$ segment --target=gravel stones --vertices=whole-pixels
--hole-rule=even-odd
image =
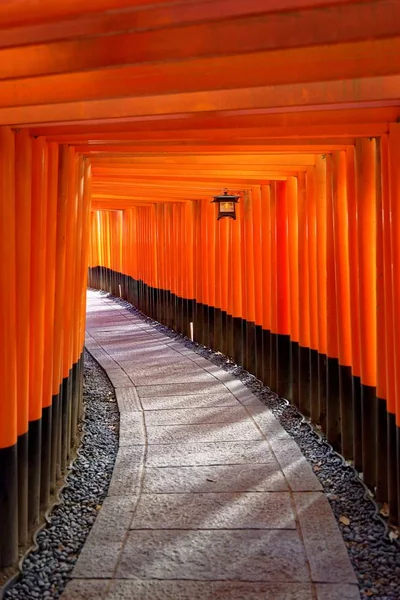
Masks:
[[[51,600],[60,598],[90,530],[94,523],[100,507],[107,494],[118,448],[119,415],[113,388],[100,366],[85,351],[84,389],[85,420],[83,426],[84,435],[78,455],[66,480],[66,486],[62,492],[62,503],[54,508],[50,515],[48,525],[36,535],[37,548],[24,559],[21,576],[17,583],[5,593],[4,600]]]

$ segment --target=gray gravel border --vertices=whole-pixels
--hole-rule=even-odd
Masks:
[[[21,572],[14,585],[5,585],[4,600],[54,600],[60,598],[69,579],[79,554],[96,519],[99,510],[107,494],[118,449],[119,425],[119,416],[114,389],[104,371],[86,350],[85,353],[83,398],[85,410],[84,420],[78,427],[83,434],[77,457],[70,466],[70,471],[60,495],[60,503],[48,515],[47,522],[34,536],[35,548],[27,553],[21,564]]]

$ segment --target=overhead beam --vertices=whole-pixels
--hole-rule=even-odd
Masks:
[[[338,79],[355,79],[368,76],[371,72],[376,76],[395,74],[399,71],[400,37],[363,41],[338,45],[327,45],[270,52],[264,52],[164,63],[138,64],[108,69],[10,80],[0,81],[0,107],[24,106],[84,101],[168,93],[218,90],[275,85]]]
[[[19,47],[0,49],[0,79],[17,78],[118,66],[130,64],[237,54],[239,44],[241,54],[270,50],[327,44],[337,44],[350,41],[398,36],[400,21],[400,4],[395,0],[376,1],[351,3],[345,2],[328,7],[311,8],[313,2],[303,3],[307,9],[303,11],[261,14],[222,21],[201,23],[191,25],[84,38]],[[5,4],[8,11],[13,4],[21,5],[25,0]],[[0,3],[0,26],[4,15],[4,7]],[[47,5],[51,0],[42,0],[37,5]],[[143,0],[144,5],[152,0]],[[43,18],[50,18],[41,12]],[[80,0],[72,0],[73,5]],[[87,8],[85,2],[85,12],[90,12]]]
[[[324,131],[324,127],[332,127],[333,135],[340,135],[341,129],[357,125],[367,125],[394,122],[400,115],[400,106],[383,107],[375,106],[355,109],[345,109],[341,108],[334,110],[321,109],[317,110],[305,110],[301,112],[268,113],[261,109],[254,109],[239,113],[235,111],[224,113],[207,112],[178,115],[156,115],[145,118],[141,117],[132,117],[124,119],[105,119],[100,122],[81,121],[65,124],[52,123],[48,126],[35,126],[31,128],[31,134],[37,136],[47,136],[50,141],[58,141],[64,143],[80,141],[83,134],[84,140],[91,139],[112,139],[117,132],[124,139],[138,139],[146,131],[159,131],[159,137],[165,139],[167,132],[193,130],[228,130],[234,132],[238,129],[249,128],[275,130],[275,137],[279,138],[288,128],[298,129],[306,126],[313,127],[319,126],[319,134]],[[316,133],[312,129],[311,139]]]
[[[288,154],[261,154],[257,155],[247,154],[242,154],[229,156],[223,155],[187,156],[189,155],[172,156],[168,154],[155,156],[131,156],[123,155],[119,157],[112,154],[108,157],[100,158],[92,157],[92,166],[107,164],[107,168],[111,168],[114,163],[117,169],[124,164],[126,168],[143,169],[162,169],[168,166],[174,168],[185,168],[204,169],[221,167],[226,168],[234,164],[243,169],[253,169],[257,170],[261,167],[272,168],[296,165],[311,166],[315,165],[315,154],[298,154],[295,152]]]
[[[278,3],[273,1],[262,3],[258,0],[246,0],[245,3],[239,0],[207,0],[192,2],[186,1],[182,3],[175,2],[146,7],[142,6],[139,11],[132,1],[126,8],[116,10],[118,3],[113,3],[113,10],[108,12],[106,18],[102,12],[89,12],[89,14],[59,14],[56,21],[48,22],[50,10],[46,13],[46,23],[26,23],[21,26],[24,21],[22,14],[18,15],[16,25],[1,31],[0,40],[0,47],[43,43],[60,39],[78,38],[88,36],[95,36],[119,32],[155,29],[178,24],[226,19],[269,12],[295,10],[306,8],[305,3],[298,0],[290,0]],[[335,2],[327,0],[314,0],[312,4],[314,8],[320,6],[331,5]],[[8,6],[8,17],[12,7]],[[335,4],[340,4],[348,0],[343,0]],[[32,11],[32,4],[28,8]]]

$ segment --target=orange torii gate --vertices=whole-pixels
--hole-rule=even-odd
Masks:
[[[392,522],[399,522],[400,374],[400,188],[400,3],[396,0],[173,0],[16,1],[0,7],[0,332],[0,379],[3,391],[0,403],[0,567],[16,562],[19,542],[24,545],[67,462],[81,408],[81,378],[85,323],[85,294],[88,264],[90,284],[127,298],[150,316],[230,356],[291,401],[323,428],[329,441],[359,468],[379,501],[388,503]],[[217,219],[211,199],[225,188],[240,195],[236,220]]]

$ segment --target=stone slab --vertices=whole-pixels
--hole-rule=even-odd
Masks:
[[[132,374],[131,378],[134,384],[138,386],[155,385],[180,384],[184,383],[190,386],[194,384],[209,383],[214,384],[215,378],[210,374],[202,369],[199,369],[195,371],[184,370],[183,372],[159,373],[151,373],[142,375]]]
[[[122,369],[118,368],[106,368],[107,374],[112,384],[115,388],[132,387],[132,382],[126,373]]]
[[[270,462],[273,455],[266,441],[244,441],[242,442],[221,442],[199,443],[155,445],[150,445],[148,449],[147,458],[147,466],[153,467],[174,466],[241,464],[250,463],[250,464]]]
[[[131,531],[121,555],[115,578],[138,579],[159,579],[218,580],[277,581],[308,582],[309,577],[304,550],[296,530],[259,530],[241,531],[233,530],[205,531],[160,530],[156,531]]]
[[[234,396],[225,390],[217,391],[215,394],[209,393],[201,395],[186,395],[144,396],[140,397],[142,406],[145,411],[186,409],[196,410],[196,408],[217,407],[236,407],[240,406]]]
[[[64,592],[61,596],[62,600],[105,600],[108,586],[108,581],[104,580],[92,580],[90,579],[86,580],[72,579],[67,585]]]
[[[124,356],[118,359],[118,364],[128,372],[136,372],[141,375],[145,369],[149,369],[151,371],[156,370],[168,372],[171,369],[183,368],[184,367],[198,370],[198,368],[190,361],[178,355],[172,355],[166,352],[157,352],[150,356],[141,354],[134,354],[130,352],[129,354],[124,354]]]
[[[246,407],[249,415],[253,418],[257,425],[270,442],[271,443],[276,439],[290,440],[292,439],[286,430],[282,426],[278,420],[269,409],[260,402],[258,406],[250,406]]]
[[[159,377],[163,375],[181,375],[186,373],[191,375],[194,374],[200,374],[204,373],[204,370],[191,361],[183,359],[177,360],[167,356],[165,362],[160,363],[158,358],[156,364],[146,359],[142,359],[140,365],[137,360],[131,367],[127,367],[129,374],[136,378],[141,378],[147,375],[149,377]]]
[[[131,529],[296,529],[295,517],[292,510],[289,492],[264,492],[246,493],[239,493],[208,493],[186,494],[148,494],[142,495],[138,503],[131,525]],[[106,515],[110,513],[110,504],[106,509]]]
[[[358,585],[342,584],[317,584],[316,586],[317,600],[360,600],[360,594],[359,590]]]
[[[157,427],[148,427],[147,432],[148,444],[168,444],[179,443],[184,444],[198,442],[232,441],[247,440],[263,440],[262,435],[250,420],[237,423],[230,423],[193,424]]]
[[[190,408],[184,409],[166,410],[146,410],[145,417],[146,426],[153,427],[168,425],[205,424],[226,423],[239,423],[245,421],[249,421],[247,411],[238,404],[233,407]]]
[[[215,378],[222,382],[231,382],[235,380],[235,379],[231,374],[224,370],[220,368],[216,365],[209,361],[207,361],[208,365],[203,365],[203,368],[213,375]]]
[[[240,380],[233,378],[224,382],[226,387],[240,402],[242,404],[246,406],[260,406],[261,402]]]
[[[236,581],[232,582],[167,581],[142,581],[120,580],[112,583],[111,588],[107,596],[107,600],[225,600],[313,600],[310,584],[292,583],[258,583]]]
[[[131,496],[138,492],[140,485],[142,464],[144,457],[144,446],[133,446],[119,447],[108,492],[108,496]]]
[[[144,493],[183,493],[222,492],[271,491],[285,491],[289,489],[287,483],[277,462],[271,457],[271,461],[263,464],[257,464],[190,467],[182,467],[146,468],[143,490]]]
[[[124,446],[132,444],[145,444],[146,438],[143,414],[142,412],[137,411],[135,412],[129,412],[123,413],[120,419],[119,444],[120,446]]]
[[[105,499],[94,524],[88,536],[88,544],[94,546],[104,544],[105,546],[111,543],[123,543],[125,535],[130,527],[134,511],[138,500],[138,496],[124,497],[109,496]]]
[[[293,491],[321,491],[322,487],[312,469],[310,465],[306,460],[299,447],[293,439],[284,439],[270,438],[268,440],[286,478],[290,486]]]
[[[206,374],[208,378],[207,381],[191,381],[184,383],[174,383],[170,384],[166,383],[160,383],[155,386],[155,382],[145,386],[138,386],[137,389],[139,397],[142,398],[152,396],[161,397],[159,396],[198,395],[205,395],[221,393],[227,395],[227,388],[221,383],[216,382],[214,378],[208,374]]]
[[[115,388],[115,392],[119,411],[121,413],[136,411],[141,411],[141,406],[139,398],[136,391],[134,387],[119,388]]]
[[[312,581],[322,583],[358,583],[350,562],[344,542],[326,497],[323,493],[294,493],[294,500],[305,548],[310,565]]]
[[[113,577],[122,548],[122,543],[116,542],[109,542],[106,544],[100,543],[90,544],[88,538],[80,554],[77,562],[73,570],[72,577],[82,579],[107,579]]]

